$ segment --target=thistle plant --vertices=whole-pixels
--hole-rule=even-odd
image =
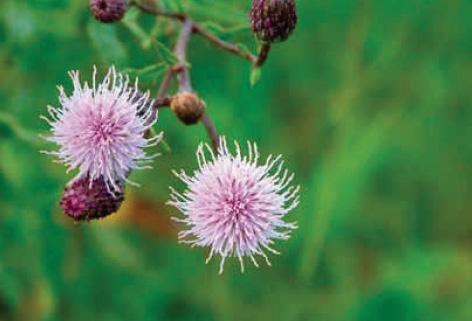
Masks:
[[[155,134],[159,111],[165,108],[173,112],[183,125],[203,124],[208,134],[211,144],[201,143],[197,150],[198,168],[191,176],[182,171],[176,174],[186,185],[185,191],[178,192],[172,188],[169,204],[181,212],[182,216],[173,218],[182,227],[178,237],[182,243],[209,248],[207,262],[215,255],[220,255],[220,274],[228,257],[237,257],[243,272],[245,257],[250,259],[258,267],[257,256],[261,256],[269,264],[268,252],[278,254],[273,246],[276,239],[287,240],[297,223],[285,221],[285,216],[298,205],[299,187],[290,185],[294,176],[284,169],[281,157],[269,157],[261,163],[256,143],[248,143],[247,156],[242,152],[239,143],[235,142],[234,153],[218,132],[208,113],[204,100],[194,91],[187,56],[190,38],[198,34],[217,48],[246,60],[254,70],[260,69],[267,60],[271,44],[288,39],[296,24],[295,0],[254,0],[248,16],[248,24],[260,41],[259,52],[255,55],[241,46],[221,39],[185,13],[166,11],[152,1],[102,0],[90,0],[90,11],[99,22],[108,23],[123,20],[130,9],[154,16],[158,19],[172,19],[181,25],[173,50],[159,48],[171,57],[155,98],[150,97],[150,88],[138,88],[138,79],[133,79],[111,66],[101,82],[97,80],[97,68],[93,69],[92,83],[81,82],[78,71],[69,72],[74,88],[69,94],[59,86],[59,107],[48,107],[49,117],[43,117],[51,126],[51,133],[44,138],[57,145],[58,149],[44,152],[67,166],[67,171],[76,171],[75,175],[66,186],[60,203],[66,215],[77,221],[87,221],[103,218],[117,211],[125,200],[124,189],[126,184],[138,185],[128,179],[133,170],[151,168],[151,163],[158,153],[147,153],[162,140],[163,133]],[[176,92],[171,92],[171,83],[175,78],[178,84]]]

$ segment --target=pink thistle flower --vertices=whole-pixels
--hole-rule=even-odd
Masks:
[[[153,101],[149,99],[149,92],[143,95],[139,92],[136,79],[134,86],[130,86],[128,77],[116,72],[114,67],[111,67],[101,84],[96,85],[96,69],[94,68],[92,88],[86,83],[81,86],[78,71],[73,71],[69,73],[73,83],[73,91],[71,95],[67,96],[62,86],[58,86],[61,108],[48,107],[50,119],[42,116],[51,126],[52,135],[44,138],[59,145],[59,151],[44,152],[58,158],[57,162],[67,164],[68,172],[75,169],[79,171],[74,181],[85,177],[89,179],[90,189],[95,180],[102,179],[110,192],[121,192],[120,182],[126,181],[131,170],[136,169],[150,168],[149,164],[156,155],[147,156],[143,148],[157,145],[162,137],[162,133],[150,138],[146,138],[146,134],[157,120],[157,113],[152,109]]]
[[[238,257],[242,272],[244,272],[243,257],[249,257],[255,266],[259,267],[254,255],[262,256],[270,266],[270,262],[265,251],[280,254],[271,247],[276,239],[288,240],[291,230],[296,229],[296,224],[284,222],[284,216],[299,204],[299,186],[289,186],[294,176],[283,170],[283,162],[280,155],[276,157],[269,156],[263,165],[258,165],[259,155],[256,144],[248,143],[248,156],[242,156],[240,146],[235,142],[236,154],[231,153],[228,149],[225,139],[222,137],[217,155],[216,156],[208,145],[201,144],[196,153],[199,167],[190,178],[183,170],[175,175],[187,184],[187,188],[182,194],[171,188],[171,199],[168,203],[178,209],[185,217],[173,219],[186,225],[187,229],[179,233],[180,242],[193,246],[210,247],[210,252],[206,260],[207,264],[216,253],[221,256],[219,274],[223,272],[226,257]],[[205,158],[209,152],[210,159]]]

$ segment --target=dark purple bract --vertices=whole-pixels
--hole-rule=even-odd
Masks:
[[[112,195],[108,190],[104,180],[101,178],[94,180],[90,188],[90,181],[86,176],[85,178],[81,178],[73,182],[65,188],[60,204],[64,210],[65,214],[77,221],[91,220],[105,217],[117,211],[121,205],[124,199],[124,192],[114,192]]]
[[[127,0],[90,0],[90,7],[93,14],[96,19],[102,22],[107,23],[118,21],[123,17],[126,11],[127,7]]]
[[[295,28],[297,22],[296,5],[295,0],[253,0],[253,4],[250,13],[250,23],[252,29],[260,40],[270,43],[286,40]]]

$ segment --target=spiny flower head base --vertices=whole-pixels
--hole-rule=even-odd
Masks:
[[[186,225],[186,230],[179,232],[179,240],[192,246],[209,247],[210,251],[207,262],[216,254],[221,256],[220,273],[223,272],[224,264],[227,257],[238,257],[242,271],[244,271],[243,257],[249,257],[255,266],[259,266],[254,256],[262,256],[270,266],[266,251],[278,254],[272,247],[275,239],[287,240],[291,230],[296,228],[296,224],[284,222],[284,216],[298,205],[298,195],[299,187],[289,186],[293,178],[283,167],[281,156],[275,157],[270,156],[263,165],[258,165],[259,156],[256,144],[248,143],[248,156],[242,156],[239,145],[235,143],[236,154],[232,154],[228,149],[225,139],[222,138],[218,154],[214,154],[208,145],[200,145],[197,151],[199,167],[191,177],[183,171],[175,174],[188,186],[182,194],[172,189],[171,199],[168,203],[180,210],[184,217],[174,219]],[[210,159],[205,158],[209,155]]]
[[[94,17],[100,22],[109,23],[121,20],[125,13],[127,9],[127,0],[90,0],[90,8]]]
[[[297,22],[296,5],[295,0],[253,0],[253,4],[250,13],[250,20],[251,28],[258,38],[265,42],[271,43],[286,40],[295,28]]]
[[[136,81],[133,87],[129,87],[129,79],[121,74],[117,74],[113,66],[108,72],[101,84],[96,85],[96,70],[94,71],[92,88],[86,83],[81,86],[78,72],[70,72],[74,87],[72,95],[67,96],[63,88],[59,87],[60,95],[59,97],[61,108],[48,107],[50,119],[43,117],[51,126],[52,135],[46,139],[55,143],[59,146],[59,151],[45,152],[53,155],[68,166],[68,171],[78,169],[77,179],[87,177],[91,183],[98,179],[102,179],[110,192],[121,192],[121,185],[116,183],[127,181],[127,177],[133,169],[149,168],[149,164],[156,155],[147,156],[143,148],[155,145],[160,141],[162,134],[146,139],[145,134],[157,120],[157,114],[152,108],[153,102],[149,100],[149,93],[140,96]]]
[[[105,217],[117,211],[125,198],[123,192],[116,192],[112,194],[108,190],[103,178],[99,178],[91,182],[85,177],[71,182],[64,190],[64,194],[60,202],[65,214],[77,221],[91,220]]]

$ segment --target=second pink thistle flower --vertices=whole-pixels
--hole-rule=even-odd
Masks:
[[[244,257],[249,257],[255,266],[258,266],[255,256],[262,256],[270,266],[266,252],[279,253],[271,247],[276,239],[287,240],[290,236],[290,231],[296,228],[296,224],[283,221],[285,216],[298,205],[298,186],[289,186],[294,176],[283,170],[282,156],[274,157],[270,156],[263,164],[258,164],[259,156],[256,144],[248,143],[248,156],[242,156],[239,145],[235,143],[236,153],[230,153],[225,140],[222,138],[219,150],[216,156],[208,145],[200,145],[197,152],[199,167],[191,177],[183,171],[175,174],[188,186],[182,194],[172,189],[170,204],[180,210],[185,217],[174,219],[186,225],[186,229],[179,234],[180,241],[194,246],[209,247],[210,251],[207,262],[215,255],[221,256],[220,273],[223,272],[224,264],[227,257],[238,257],[242,271],[244,271]]]

